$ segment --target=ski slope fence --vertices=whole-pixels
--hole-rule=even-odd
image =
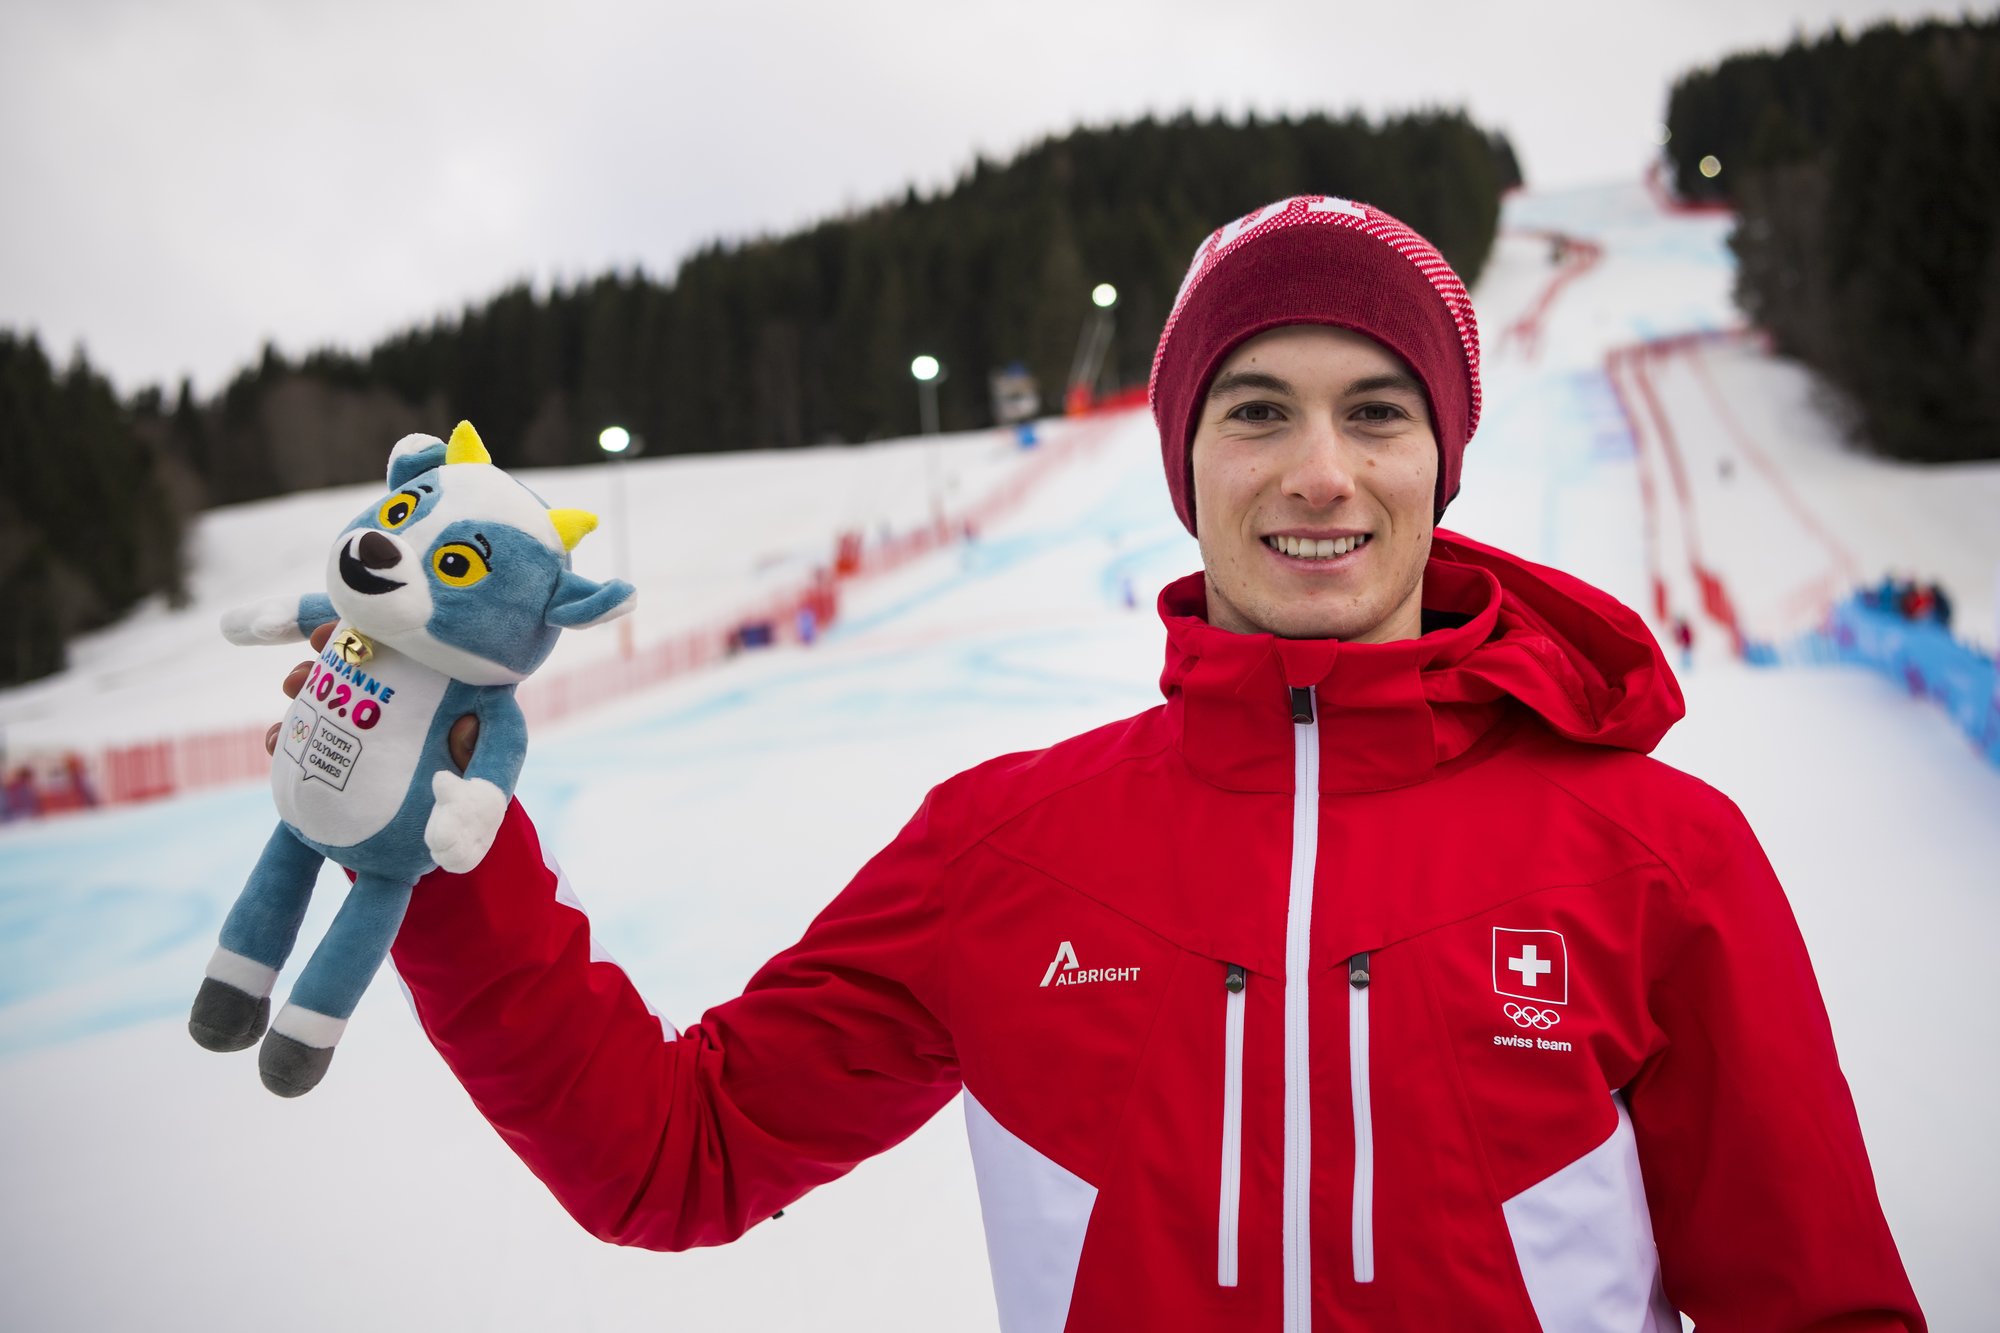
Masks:
[[[1727,630],[1736,656],[1750,665],[1763,667],[1835,663],[1869,669],[1940,705],[1986,759],[2000,767],[2000,688],[1994,660],[1934,623],[1915,622],[1865,604],[1858,594],[1841,595],[1859,581],[1856,558],[1812,512],[1767,454],[1735,419],[1710,377],[1699,352],[1714,345],[1750,345],[1769,350],[1764,333],[1751,327],[1684,334],[1613,349],[1604,369],[1639,450],[1657,449],[1680,517],[1690,577],[1703,612]],[[1744,628],[1723,572],[1703,554],[1683,446],[1654,386],[1652,368],[1672,357],[1688,357],[1731,441],[1823,550],[1826,574],[1804,591],[1824,607],[1821,626],[1781,645],[1760,640]],[[1660,506],[1667,502],[1645,467],[1638,468],[1646,561],[1655,623],[1665,627],[1673,619],[1660,537]]]
[[[549,725],[713,664],[750,645],[807,643],[837,619],[841,585],[893,573],[941,548],[967,539],[1014,510],[1048,475],[1100,445],[1124,414],[1123,404],[1044,424],[1044,441],[1028,449],[1002,482],[956,513],[938,512],[931,521],[865,546],[853,537],[844,540],[821,572],[712,622],[606,657],[533,676],[520,687],[518,700],[531,725]],[[50,776],[16,815],[46,816],[99,805],[125,804],[267,778],[271,761],[263,743],[268,724],[221,728],[27,761]]]
[[[1896,613],[1868,606],[1858,592],[1833,606],[1822,626],[1783,646],[1750,643],[1743,657],[1754,666],[1839,664],[1866,668],[1908,690],[1912,697],[1930,699],[1940,706],[1986,760],[2000,768],[2000,669],[1992,658],[1953,637],[1945,627],[1933,622],[1913,622]]]
[[[1644,177],[1646,189],[1654,204],[1664,213],[1679,216],[1695,216],[1727,214],[1734,210],[1728,202],[1689,200],[1674,194],[1666,180],[1665,161],[1656,157],[1649,165]]]
[[[1500,344],[1518,348],[1524,357],[1531,361],[1538,357],[1544,322],[1556,301],[1567,287],[1596,267],[1603,258],[1603,246],[1586,238],[1548,229],[1513,229],[1507,235],[1537,239],[1549,244],[1558,268],[1526,310],[1503,330]]]
[[[1725,579],[1703,552],[1695,519],[1695,502],[1684,455],[1677,434],[1653,384],[1649,364],[1711,342],[1756,341],[1762,336],[1752,329],[1736,329],[1685,334],[1612,349],[1606,356],[1605,374],[1628,425],[1637,453],[1658,449],[1680,514],[1690,573],[1703,613],[1725,628],[1738,655],[1742,656],[1747,642]],[[1666,501],[1643,464],[1638,470],[1642,509],[1642,537],[1655,623],[1664,626],[1673,620],[1662,548],[1660,510]]]

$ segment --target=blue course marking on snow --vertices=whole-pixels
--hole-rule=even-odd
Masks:
[[[982,539],[963,547],[954,568],[935,582],[869,614],[840,617],[824,637],[832,640],[846,639],[869,632],[970,585],[1006,573],[1027,560],[1079,540],[1085,533],[1040,530],[995,542]]]
[[[212,898],[194,892],[164,893],[111,885],[55,892],[60,900],[52,911],[48,887],[15,885],[0,890],[0,1007],[78,981],[156,958],[200,940],[220,923]]]
[[[0,1057],[184,1014],[218,928],[274,819],[263,787],[245,788],[102,812],[0,838],[0,1031]],[[1035,630],[890,650],[847,661],[800,655],[797,666],[752,683],[728,685],[689,703],[623,722],[614,733],[589,728],[539,742],[522,777],[521,796],[553,824],[610,769],[698,767],[726,754],[776,753],[802,744],[854,744],[933,729],[946,712],[1039,711],[1055,706],[1136,711],[1151,701],[1150,690],[1039,664],[1038,657],[1088,662],[1091,656],[1076,630]],[[1188,539],[1178,533],[1128,550],[1113,545],[1123,534],[1158,531],[1162,485],[1147,482],[1115,486],[1102,504],[1071,525],[974,542],[935,583],[864,619],[835,626],[842,637],[884,625],[926,604],[1077,542],[1102,543],[1109,558],[1097,582],[1115,593],[1118,571],[1164,560]],[[785,700],[784,726],[726,729],[728,724]],[[307,920],[306,937],[331,914],[340,898],[323,884]]]
[[[1085,659],[1075,630],[1034,630],[965,643],[915,646],[839,663],[807,662],[749,687],[733,687],[682,706],[622,721],[615,732],[555,738],[536,753],[530,768],[544,778],[568,770],[600,778],[606,764],[630,758],[654,769],[698,766],[719,757],[781,752],[804,744],[867,743],[891,734],[918,734],[934,729],[945,710],[960,709],[990,715],[998,709],[1039,710],[1054,706],[1098,707],[1109,701],[1128,705],[1135,697],[1130,685],[1033,665],[1017,659],[1045,646]],[[783,715],[783,726],[720,730],[705,740],[702,732],[713,724],[767,710]],[[913,666],[921,666],[920,679],[950,684],[901,684]],[[795,696],[813,695],[804,706]]]
[[[1043,645],[1058,647],[1078,660],[1087,660],[1088,653],[1080,652],[1077,633],[1065,630],[1018,634],[988,645],[968,647],[960,658],[963,665],[975,678],[1025,683],[1042,687],[1035,697],[1037,702],[1064,702],[1092,706],[1106,700],[1128,700],[1135,696],[1151,699],[1152,689],[1137,690],[1123,678],[1087,678],[1072,670],[1060,670],[1009,661],[1009,657]],[[981,695],[981,703],[992,695]]]
[[[1177,528],[1172,535],[1159,538],[1137,548],[1122,551],[1107,564],[1100,573],[1099,592],[1104,601],[1112,605],[1122,605],[1124,589],[1128,581],[1136,587],[1156,582],[1163,583],[1169,578],[1186,572],[1184,556],[1192,539]]]
[[[265,789],[247,787],[156,804],[87,814],[0,838],[0,990],[0,1056],[88,1036],[183,1011],[191,999],[220,923],[275,821]]]
[[[1592,456],[1599,461],[1626,462],[1637,460],[1637,442],[1607,371],[1600,367],[1578,373],[1571,380],[1571,387],[1576,399],[1579,416],[1591,433]]]
[[[1564,508],[1570,492],[1595,480],[1607,464],[1629,461],[1636,457],[1636,444],[1615,398],[1608,375],[1600,367],[1576,372],[1546,385],[1548,391],[1561,394],[1568,406],[1556,417],[1564,426],[1553,438],[1547,454],[1540,551],[1543,562],[1567,568],[1567,540],[1575,525],[1565,521]]]
[[[1144,481],[1115,485],[1095,508],[1061,529],[1040,528],[998,539],[982,538],[966,544],[955,567],[941,574],[937,581],[867,615],[844,616],[827,632],[827,639],[844,639],[869,632],[918,608],[960,591],[973,583],[1011,571],[1029,560],[1081,542],[1113,543],[1128,532],[1160,529],[1165,487],[1148,473]]]

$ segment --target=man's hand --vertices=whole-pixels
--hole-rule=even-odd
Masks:
[[[462,771],[469,767],[478,736],[479,724],[476,715],[469,714],[458,717],[448,733],[448,747],[452,762]],[[288,674],[281,686],[287,698],[296,698],[310,676],[313,663],[309,661],[296,665]],[[335,626],[330,622],[316,628],[310,636],[310,643],[316,653],[324,651]],[[267,753],[274,753],[281,724],[273,724],[266,732],[265,745]]]

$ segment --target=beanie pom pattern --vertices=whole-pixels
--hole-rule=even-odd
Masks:
[[[1367,205],[1332,196],[1296,196],[1267,205],[1218,229],[1198,247],[1161,334],[1147,388],[1177,510],[1189,531],[1194,531],[1190,453],[1195,419],[1208,381],[1232,347],[1268,328],[1288,323],[1322,323],[1346,327],[1369,336],[1404,358],[1422,381],[1430,398],[1440,453],[1438,511],[1456,494],[1462,451],[1478,424],[1481,402],[1477,321],[1468,293],[1449,263],[1421,235],[1390,215]],[[1285,264],[1275,271],[1258,258],[1285,250]],[[1268,245],[1276,237],[1288,237],[1287,245]]]

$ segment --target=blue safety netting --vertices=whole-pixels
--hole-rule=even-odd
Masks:
[[[1821,627],[1784,647],[1747,642],[1743,656],[1753,664],[1832,663],[1863,666],[1901,685],[1914,696],[1931,699],[1942,707],[1986,759],[2000,767],[2000,678],[1994,659],[1953,637],[1945,627],[1933,621],[1912,621],[1897,613],[1869,605],[1858,592],[1834,606]]]

